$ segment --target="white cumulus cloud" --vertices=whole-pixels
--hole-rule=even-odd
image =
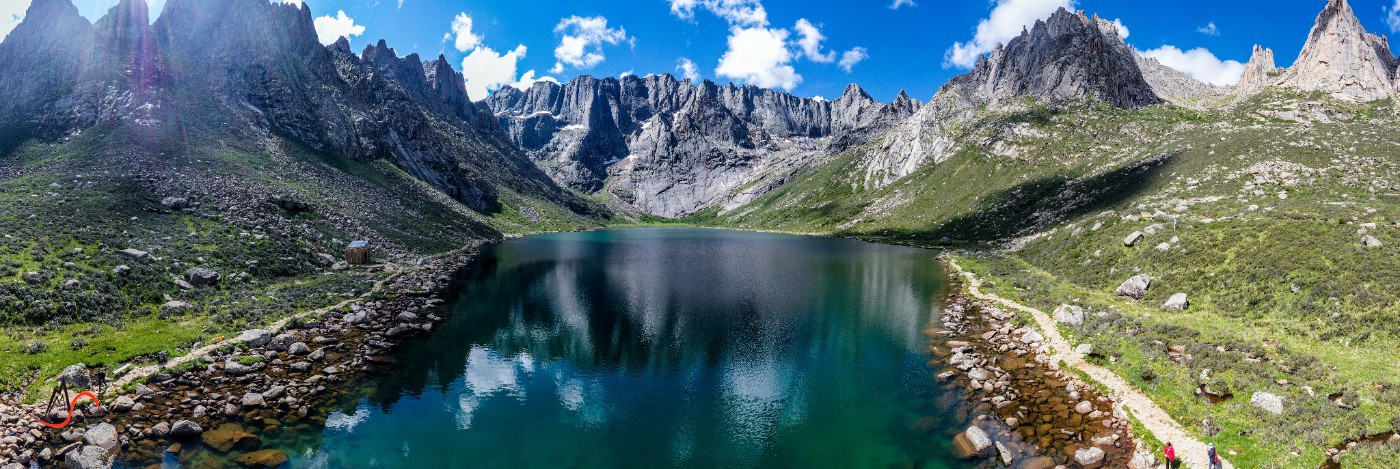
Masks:
[[[526,55],[527,47],[519,44],[516,48],[501,54],[486,46],[478,46],[462,60],[462,70],[468,95],[472,100],[479,100],[488,96],[490,92],[517,81],[516,77],[517,63]]]
[[[734,26],[745,27],[768,26],[767,13],[759,0],[669,0],[671,8],[671,13],[683,19],[690,20],[694,18],[694,13],[697,8],[705,8]]]
[[[1244,65],[1237,61],[1231,60],[1221,60],[1208,50],[1203,48],[1197,48],[1185,51],[1170,45],[1165,45],[1158,48],[1146,51],[1138,51],[1143,56],[1157,59],[1162,64],[1185,73],[1192,77],[1202,81],[1216,85],[1232,85],[1238,82],[1244,70]]]
[[[1074,0],[995,0],[995,6],[989,16],[979,22],[974,37],[967,42],[957,42],[945,52],[944,68],[970,68],[975,65],[979,56],[993,51],[997,43],[1004,43],[1017,36],[1026,28],[1041,19],[1047,18],[1059,8],[1071,9],[1074,5]]]
[[[607,19],[601,16],[589,17],[571,16],[560,21],[554,29],[555,33],[563,35],[553,54],[557,61],[550,73],[561,73],[566,65],[579,69],[589,69],[606,60],[601,50],[603,44],[616,45],[625,41],[633,44],[635,39],[629,38],[623,28],[609,28]]]
[[[912,0],[894,0],[889,7],[889,8],[893,10],[898,9],[904,6],[916,7],[918,5]]]
[[[1198,32],[1204,34],[1214,36],[1219,35],[1219,30],[1216,24],[1211,22],[1204,26],[1196,29]]]
[[[1384,8],[1387,14],[1386,21],[1389,28],[1392,33],[1400,32],[1400,0],[1395,0],[1394,5],[1388,8]]]
[[[333,43],[341,37],[345,37],[348,39],[353,36],[358,36],[363,34],[365,30],[364,26],[355,24],[353,19],[347,16],[343,10],[337,12],[337,16],[324,16],[315,18],[313,23],[319,40],[322,44],[329,44]]]
[[[701,78],[696,64],[690,59],[682,57],[677,62],[676,70],[681,73],[682,77],[693,82],[698,82]]]
[[[454,47],[461,52],[466,52],[475,48],[481,43],[482,37],[473,32],[473,19],[464,12],[460,12],[454,19],[451,25],[451,31],[445,38],[445,40],[450,39],[454,40]]]
[[[848,73],[850,73],[855,65],[868,58],[869,57],[867,49],[863,47],[856,47],[843,53],[838,64],[839,67]]]
[[[835,52],[822,52],[822,42],[826,39],[821,32],[819,28],[804,18],[798,20],[794,28],[798,36],[797,42],[803,53],[810,60],[820,63],[829,63],[835,60]]]
[[[534,83],[541,82],[549,82],[557,84],[560,82],[556,79],[549,76],[543,76],[535,79],[536,70],[530,70],[521,75],[520,79],[510,84],[511,87],[524,91],[530,88]]]
[[[731,78],[761,87],[791,89],[801,83],[802,78],[790,64],[794,57],[793,53],[788,50],[786,42],[790,34],[787,30],[775,28],[771,29],[762,27],[740,28],[735,27],[728,39],[728,50],[720,59],[716,72],[718,76]]]

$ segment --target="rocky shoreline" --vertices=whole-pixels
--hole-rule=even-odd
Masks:
[[[972,425],[953,439],[954,455],[971,461],[978,467],[1007,467],[1024,469],[1125,467],[1142,468],[1153,467],[1153,458],[1131,433],[1131,422],[1122,407],[1072,373],[1060,369],[1059,364],[1049,362],[1048,344],[1035,328],[1014,325],[1015,313],[969,297],[955,287],[942,308],[942,327],[926,331],[930,338],[930,351],[935,356],[936,378],[945,389],[962,391],[967,399]]]
[[[43,405],[0,405],[0,469],[24,469],[36,467],[108,468],[119,462],[123,467],[160,467],[162,460],[176,459],[185,467],[279,467],[289,458],[282,449],[264,446],[262,436],[308,436],[324,424],[333,405],[346,398],[346,384],[377,367],[393,363],[391,351],[400,340],[431,332],[449,310],[452,279],[477,255],[474,248],[422,261],[422,265],[393,279],[377,295],[324,314],[295,321],[278,333],[257,329],[245,331],[229,344],[186,366],[165,369],[132,389],[112,391],[102,398],[102,408],[86,405],[74,411],[72,423],[63,430],[51,430],[31,418],[43,412]],[[87,372],[80,367],[67,371],[71,382],[83,383]]]

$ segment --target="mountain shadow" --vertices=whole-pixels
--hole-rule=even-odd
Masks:
[[[1178,154],[1169,154],[1140,162],[1095,176],[1072,178],[1062,175],[1043,177],[1000,192],[989,197],[992,202],[982,209],[953,219],[928,231],[910,230],[890,230],[880,237],[931,242],[942,245],[965,245],[986,243],[1034,233],[1062,220],[1092,212],[1109,209],[1147,189],[1166,170],[1172,166]]]

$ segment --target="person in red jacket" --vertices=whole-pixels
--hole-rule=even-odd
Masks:
[[[1220,459],[1218,455],[1215,447],[1213,443],[1209,443],[1208,448],[1208,461],[1210,469],[1217,469],[1223,467]]]
[[[1177,467],[1177,462],[1175,450],[1172,444],[1169,441],[1164,448],[1164,455],[1166,459],[1166,464],[1169,469]]]

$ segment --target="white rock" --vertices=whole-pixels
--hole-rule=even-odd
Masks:
[[[1264,410],[1274,414],[1282,414],[1284,409],[1282,397],[1268,392],[1255,392],[1250,399],[1251,404]]]
[[[1160,307],[1164,311],[1185,311],[1189,306],[1188,297],[1186,293],[1175,293]]]

